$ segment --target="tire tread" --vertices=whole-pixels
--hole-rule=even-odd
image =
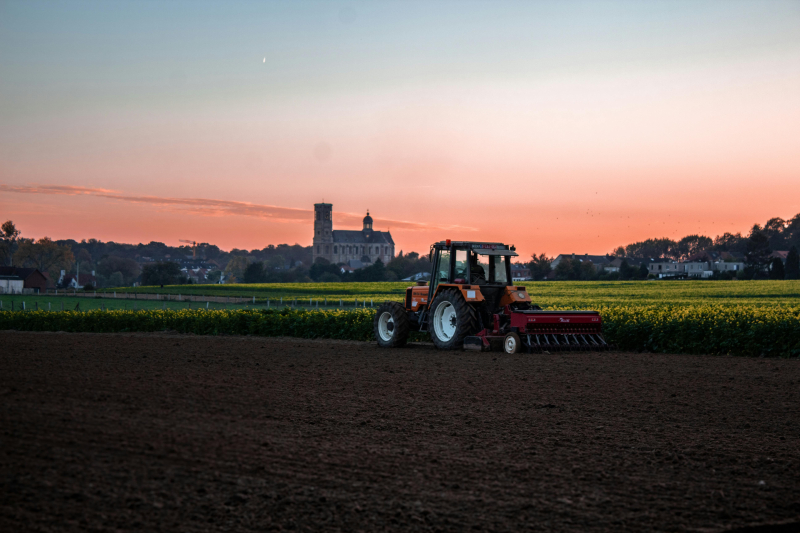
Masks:
[[[383,347],[392,348],[404,346],[407,342],[410,331],[410,323],[404,306],[397,302],[393,302],[389,301],[382,304],[377,309],[373,322],[373,334],[379,346]],[[390,341],[386,342],[382,341],[379,334],[379,319],[382,314],[387,311],[391,314],[394,321],[395,332]]]
[[[477,310],[466,302],[460,292],[452,289],[445,289],[438,294],[430,308],[428,319],[428,330],[435,346],[439,349],[448,350],[460,348],[463,346],[464,337],[473,334],[477,332],[478,324]],[[445,343],[436,338],[433,322],[435,311],[441,301],[446,299],[455,307],[458,324],[458,328],[454,337]]]

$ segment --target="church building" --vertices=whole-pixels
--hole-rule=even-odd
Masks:
[[[389,231],[377,231],[373,229],[373,220],[369,213],[364,217],[362,230],[332,230],[332,204],[319,203],[314,205],[314,217],[313,260],[321,257],[334,264],[343,263],[350,264],[351,260],[359,261],[364,264],[370,264],[379,259],[385,264],[393,258],[395,253],[393,240]]]

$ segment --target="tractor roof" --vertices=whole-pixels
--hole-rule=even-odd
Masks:
[[[490,242],[462,241],[439,241],[433,246],[440,249],[453,247],[460,248],[469,248],[474,252],[481,255],[491,255],[514,256],[518,256],[513,247],[502,243]]]

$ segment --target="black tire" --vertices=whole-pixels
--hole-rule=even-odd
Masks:
[[[428,316],[428,330],[434,344],[438,349],[449,350],[463,347],[464,337],[478,333],[478,319],[476,310],[465,301],[460,291],[445,289],[435,297]]]
[[[406,344],[410,330],[410,324],[404,306],[396,302],[386,302],[379,306],[373,321],[373,330],[374,336],[379,346],[389,348],[399,347]]]

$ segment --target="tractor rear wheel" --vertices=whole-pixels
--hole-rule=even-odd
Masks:
[[[462,347],[465,336],[476,334],[478,330],[478,322],[476,310],[465,301],[460,291],[446,289],[436,296],[430,308],[428,330],[435,346],[440,349],[448,350]]]
[[[384,347],[397,347],[405,345],[410,331],[410,324],[404,307],[400,304],[396,302],[384,302],[378,309],[374,318],[373,325],[374,335],[379,346]]]

